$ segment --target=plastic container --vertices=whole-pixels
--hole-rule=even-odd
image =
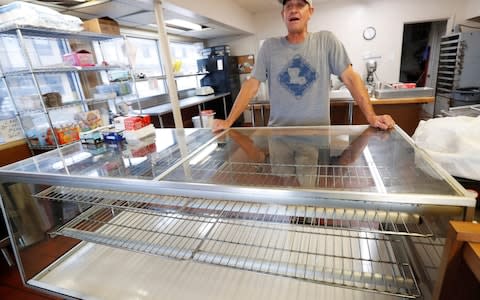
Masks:
[[[68,53],[63,56],[63,60],[66,65],[73,66],[95,66],[95,64],[93,56],[89,51],[85,50],[79,50],[79,51]]]
[[[201,111],[201,116],[204,128],[212,128],[213,126],[213,124],[215,113],[213,110],[203,110],[205,111]]]
[[[192,119],[193,124],[194,128],[201,128],[200,116],[194,116]]]
[[[193,121],[194,128],[212,128],[214,120],[215,112],[212,110],[201,111],[201,116],[194,116],[192,119],[192,123]],[[200,117],[202,118],[200,122]],[[203,127],[202,125],[203,122]]]

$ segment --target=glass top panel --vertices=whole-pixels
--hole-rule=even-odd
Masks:
[[[17,171],[21,172],[75,175],[94,177],[104,177],[152,179],[160,175],[214,137],[210,129],[188,129],[182,130],[168,129],[156,130],[155,135],[146,138],[135,144],[118,143],[112,144],[103,143],[99,145],[89,145],[77,143],[60,148],[13,164],[2,168],[1,170]]]
[[[167,175],[164,180],[186,182],[241,186],[296,189],[315,189],[386,194],[427,194],[457,196],[462,195],[446,181],[446,177],[442,175],[398,132],[394,130],[387,132],[364,126],[335,126],[318,128],[291,128],[231,129],[218,140],[209,145]]]

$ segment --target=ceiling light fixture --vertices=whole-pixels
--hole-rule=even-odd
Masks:
[[[186,31],[198,31],[202,30],[203,27],[201,25],[191,22],[185,20],[177,19],[170,19],[172,20],[167,20],[166,19],[165,24],[169,27]]]

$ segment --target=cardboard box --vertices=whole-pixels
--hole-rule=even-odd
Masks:
[[[123,120],[124,124],[125,130],[137,130],[144,127],[149,125],[150,123],[150,116],[146,115],[145,116],[141,116],[127,117],[127,118]]]
[[[85,31],[87,31],[112,35],[120,35],[120,33],[119,24],[114,20],[108,17],[103,17],[101,18],[91,19],[83,22],[83,26]]]

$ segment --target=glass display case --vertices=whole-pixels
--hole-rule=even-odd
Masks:
[[[470,220],[473,216],[476,201],[456,181],[413,144],[411,140],[399,127],[387,132],[364,126],[332,126],[328,127],[263,128],[233,128],[214,136],[209,129],[158,129],[155,138],[136,144],[108,144],[92,147],[76,143],[0,168],[2,206],[22,278],[26,285],[68,298],[111,299],[149,299],[156,298],[189,299],[312,299],[388,299],[411,298],[430,299],[441,258],[448,220]]]
[[[131,105],[138,102],[138,98],[134,78],[125,48],[125,38],[121,36],[111,36],[86,32],[72,33],[61,31],[23,27],[14,27],[0,33],[0,66],[6,85],[6,93],[15,106],[19,120],[31,149],[52,149],[79,140],[79,133],[82,129],[79,124],[85,112],[96,109],[103,125],[107,125],[113,114],[127,114]],[[119,49],[114,56],[103,55],[103,43],[114,43]]]

